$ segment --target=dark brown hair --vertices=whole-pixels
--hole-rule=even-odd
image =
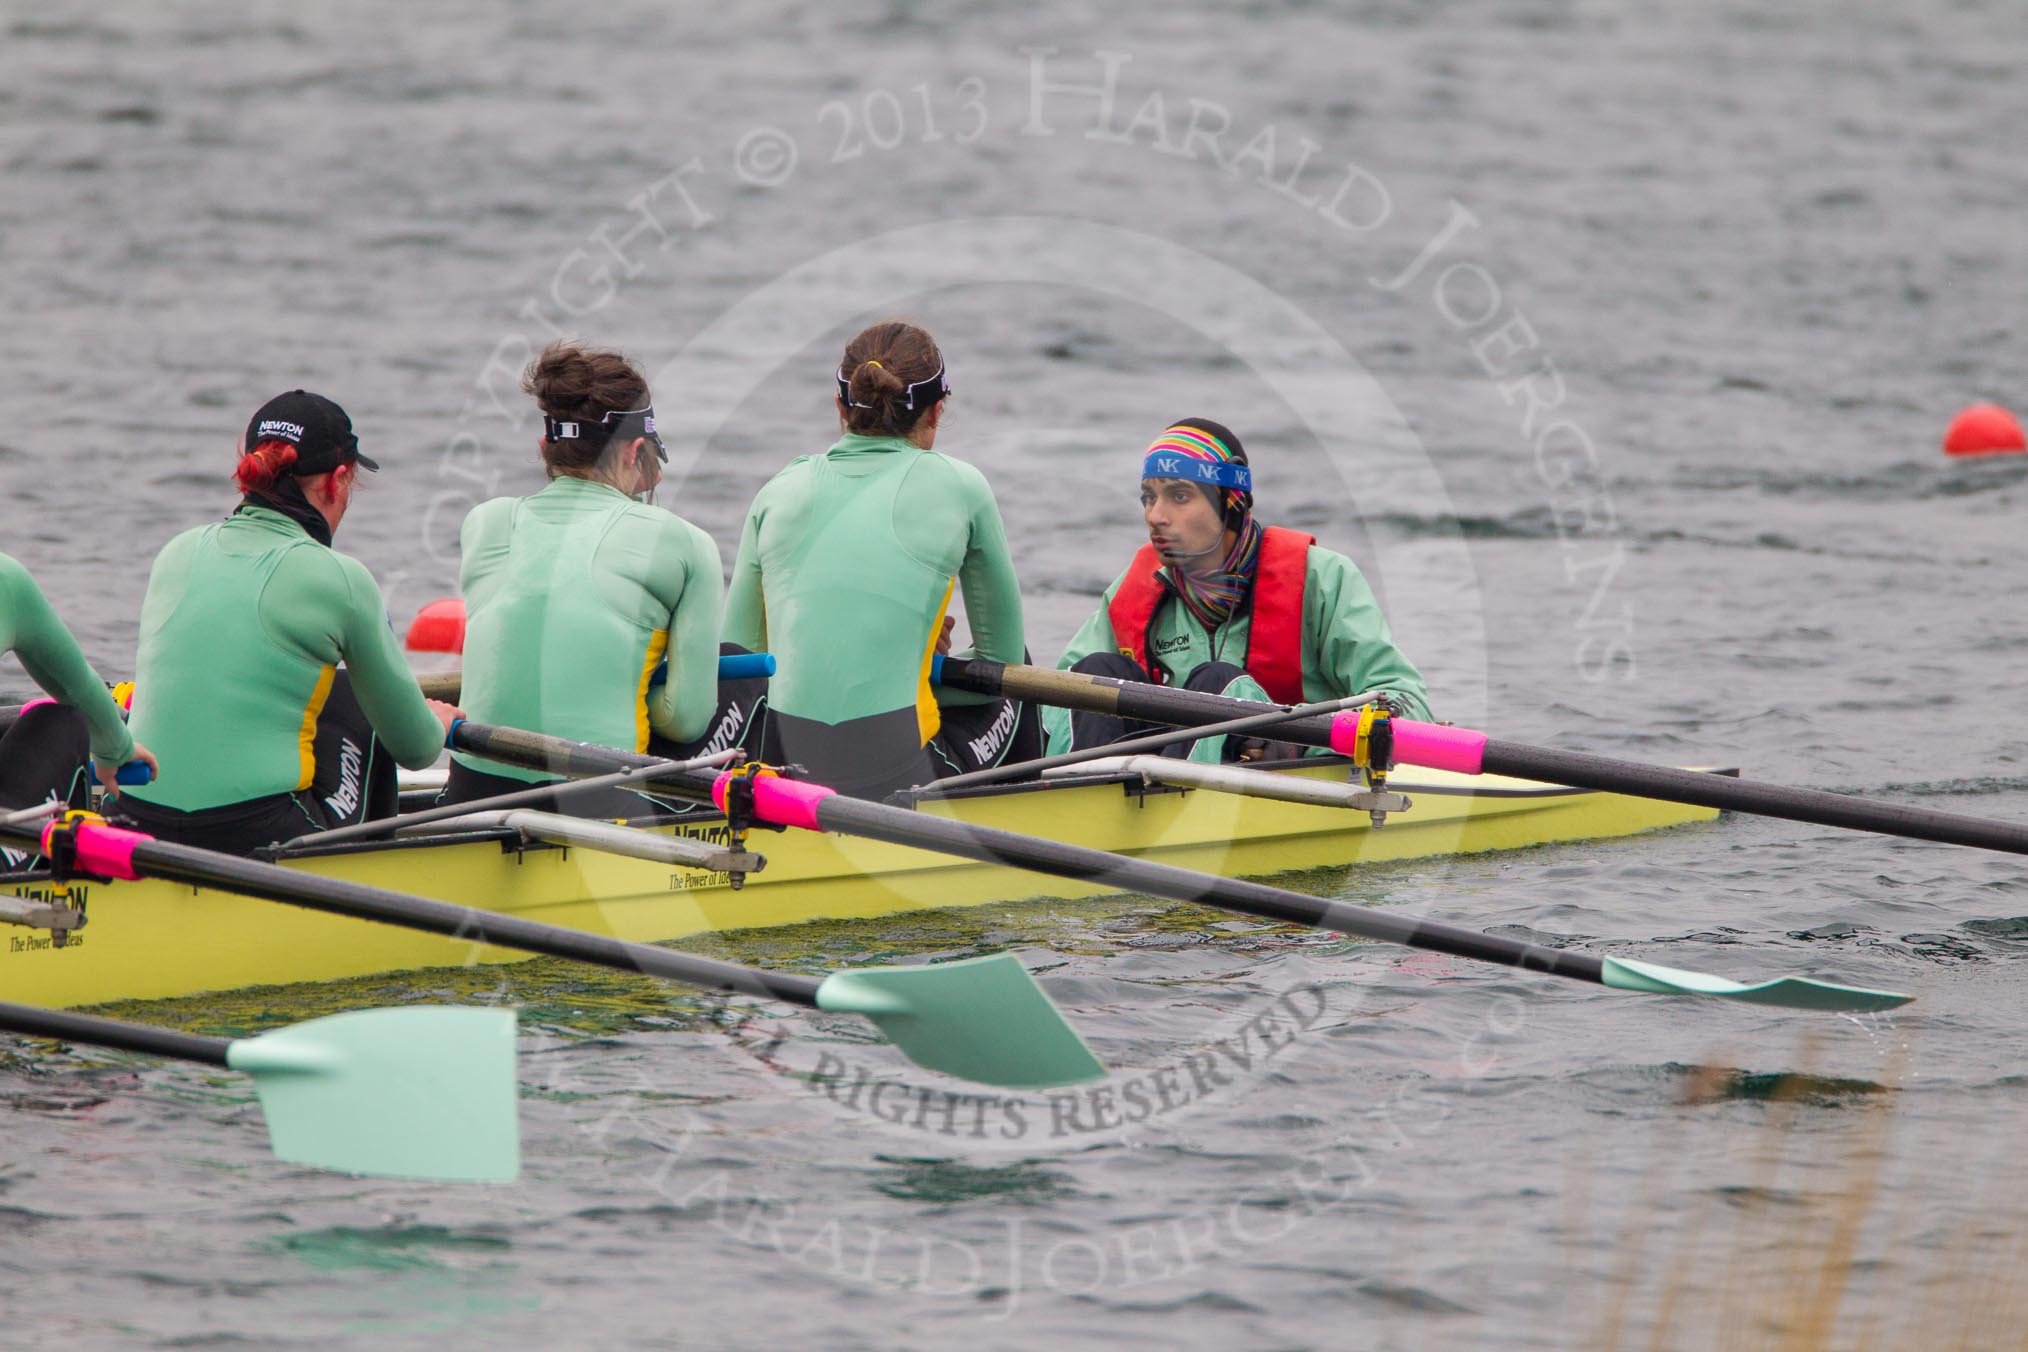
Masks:
[[[847,345],[839,373],[850,390],[843,416],[848,431],[863,435],[907,436],[930,405],[922,402],[913,411],[905,405],[907,386],[932,379],[943,365],[940,351],[931,336],[920,328],[898,320],[868,326]]]
[[[543,413],[555,419],[597,423],[608,413],[640,409],[651,403],[647,382],[638,368],[619,353],[558,340],[548,345],[526,368],[521,389],[536,400]],[[545,439],[541,451],[551,478],[561,474],[583,475],[597,467],[608,449],[617,449],[613,443],[580,440],[554,441]]]

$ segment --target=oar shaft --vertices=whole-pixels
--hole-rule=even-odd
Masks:
[[[952,854],[965,858],[1224,908],[1256,916],[1594,982],[1603,981],[1600,959],[1495,937],[1479,932],[1327,900],[1261,884],[1223,878],[1089,848],[971,824],[821,790],[814,817],[818,828]],[[531,761],[586,774],[608,772],[645,757],[518,730],[463,723],[455,734],[458,747],[471,753],[519,763]],[[673,780],[655,779],[652,785],[693,796],[707,796],[717,777],[695,770]]]
[[[2028,826],[1805,788],[1791,787],[1493,739],[1483,739],[1483,752],[1462,763],[1453,755],[1419,760],[1414,751],[1417,730],[1455,750],[1480,735],[1401,719],[1396,723],[1395,750],[1402,763],[1518,777],[1577,788],[1749,813],[1812,824],[2028,854]],[[956,688],[1195,728],[1259,706],[1222,696],[1075,673],[971,660],[946,659],[940,679]],[[1334,716],[1293,719],[1277,727],[1276,740],[1331,748]]]
[[[1482,760],[1482,772],[1544,781],[1575,787],[1743,812],[1812,824],[2028,854],[2028,826],[1806,788],[1786,786],[1659,766],[1648,766],[1585,753],[1487,739]]]
[[[1595,982],[1603,979],[1600,959],[1501,938],[1466,929],[1314,897],[1262,884],[1204,874],[1160,863],[974,825],[835,794],[823,799],[816,809],[817,823],[824,829],[945,852],[962,857],[1233,910],[1259,917]]]
[[[756,969],[486,911],[389,891],[341,879],[318,876],[251,859],[140,837],[132,844],[131,863],[138,874],[221,889],[314,910],[387,923],[461,939],[573,960],[707,988],[772,998],[815,1007],[818,982],[810,978]],[[0,826],[0,836],[39,846],[40,833],[30,828]]]
[[[231,1043],[225,1039],[204,1037],[80,1014],[0,1002],[0,1029],[28,1036],[45,1037],[225,1067]]]

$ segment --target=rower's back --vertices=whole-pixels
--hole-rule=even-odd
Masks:
[[[646,750],[651,730],[680,742],[701,735],[710,719],[715,694],[721,567],[717,546],[701,529],[666,511],[634,501],[609,484],[562,475],[531,497],[494,499],[472,510],[462,528],[461,588],[468,610],[460,702],[475,721],[537,730],[576,741]],[[496,776],[538,781],[553,775],[454,755],[455,759]],[[667,656],[671,678],[650,688],[651,676]]]
[[[315,772],[314,738],[337,668],[346,665],[360,704],[399,762],[412,767],[430,764],[441,745],[441,728],[422,700],[391,631],[379,589],[363,564],[309,537],[298,522],[270,507],[243,506],[234,516],[175,536],[154,561],[142,610],[130,728],[163,762],[159,779],[128,790],[138,799],[190,812],[309,788]]]
[[[906,781],[943,721],[928,671],[953,593],[960,590],[978,656],[1018,663],[1024,650],[1020,597],[1001,519],[988,484],[977,469],[899,437],[847,434],[825,454],[796,459],[757,494],[745,524],[728,602],[726,638],[735,644],[775,652],[781,664],[770,686],[769,734],[784,759],[804,765],[814,778],[842,789]]]

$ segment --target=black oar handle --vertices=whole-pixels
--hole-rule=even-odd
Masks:
[[[225,1067],[231,1043],[225,1039],[204,1037],[92,1016],[0,1002],[0,1029],[29,1036],[45,1037]]]
[[[461,939],[569,959],[707,988],[778,999],[814,1007],[819,982],[807,977],[755,969],[673,951],[293,870],[274,864],[138,836],[128,842],[131,867],[141,875],[221,889],[319,911],[392,924]],[[36,828],[0,826],[0,836],[39,844],[40,834]]]
[[[1139,721],[1198,727],[1251,714],[1267,714],[1296,707],[1242,700],[1216,694],[1067,671],[1003,664],[982,659],[945,658],[940,667],[939,684],[976,693],[1064,707]],[[1272,740],[1330,748],[1333,715],[1317,714],[1276,723]]]

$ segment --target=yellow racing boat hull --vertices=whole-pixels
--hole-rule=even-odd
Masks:
[[[768,863],[735,891],[725,876],[591,851],[488,838],[452,843],[406,841],[286,857],[286,867],[636,941],[673,942],[702,933],[880,916],[1028,898],[1076,898],[1112,889],[872,841],[815,833],[754,831],[747,841]],[[1200,791],[1145,790],[1137,783],[1055,783],[924,802],[920,811],[1235,877],[1438,857],[1616,836],[1714,818],[1713,810],[1502,779],[1417,771],[1390,786],[1411,795],[1415,804],[1374,830],[1362,812]],[[65,1007],[523,959],[525,954],[186,885],[147,881],[71,883],[67,894],[88,920],[59,947],[45,931],[0,926],[0,993],[13,1002]],[[1343,783],[1345,765],[1326,761],[1276,772]],[[722,842],[725,823],[714,820],[662,829]],[[0,894],[49,899],[49,882],[0,883]]]

